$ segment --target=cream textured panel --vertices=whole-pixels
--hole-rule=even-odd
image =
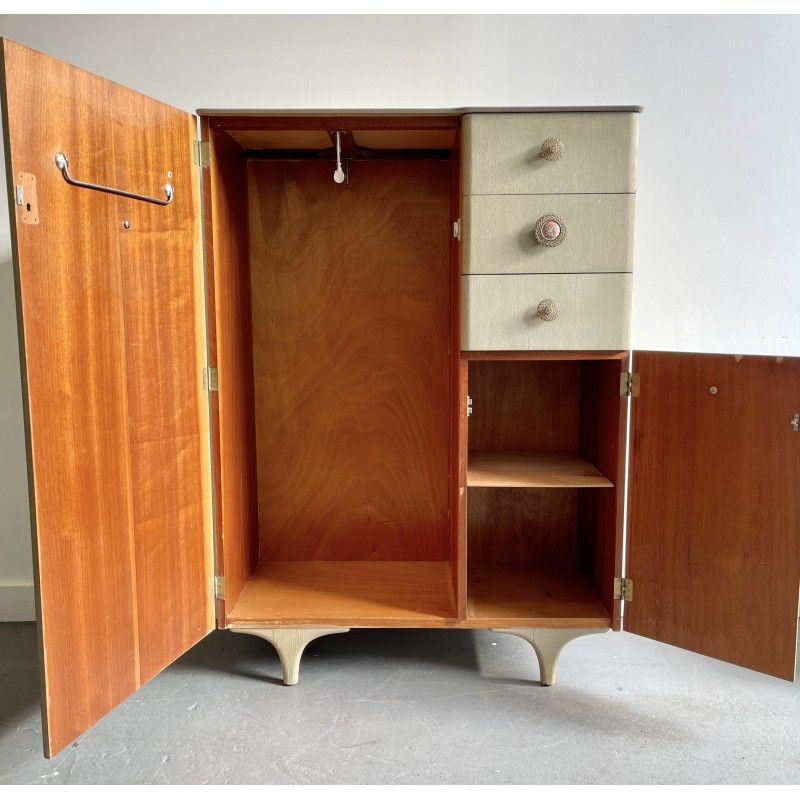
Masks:
[[[473,114],[465,116],[463,130],[463,194],[631,193],[636,191],[636,146],[638,131],[638,114],[630,112],[584,113],[504,114]],[[553,136],[564,144],[564,154],[559,160],[550,161],[541,156],[542,143]]]
[[[633,267],[633,231],[635,194],[605,194],[601,195],[479,195],[465,197],[463,202],[464,230],[462,236],[464,249],[463,272],[475,274],[583,272],[631,272]],[[567,232],[564,241],[556,247],[546,247],[536,242],[533,231],[537,220],[545,214],[556,214],[563,218]]]
[[[628,274],[549,275],[470,275],[462,278],[462,350],[477,351],[511,350],[620,350],[629,348],[630,303],[632,276]],[[543,300],[553,300],[558,308],[557,317],[550,322],[537,318],[537,307]]]

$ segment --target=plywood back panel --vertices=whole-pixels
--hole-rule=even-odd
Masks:
[[[579,442],[580,374],[580,363],[575,361],[469,361],[469,394],[473,402],[473,412],[468,421],[469,450],[480,451],[560,450],[565,451],[577,451]]]
[[[208,297],[213,349],[209,361],[218,368],[219,391],[211,393],[214,414],[215,480],[217,487],[217,574],[225,576],[225,597],[219,601],[219,618],[223,624],[228,609],[232,608],[255,568],[258,557],[257,493],[250,287],[246,161],[242,150],[223,132],[212,132],[204,120],[204,135],[210,142],[210,167],[204,171],[204,183],[208,186],[206,240],[210,273]]]
[[[261,558],[275,560],[447,560],[450,556],[451,367],[450,166],[447,160],[353,163],[349,188],[333,183],[331,162],[250,162],[249,179],[255,386]]]
[[[576,489],[482,488],[469,487],[468,492],[468,545],[470,562],[531,562],[564,566],[574,564],[576,541]]]
[[[42,661],[45,750],[55,754],[213,628],[208,412],[199,374],[205,362],[205,330],[198,174],[191,157],[194,117],[7,40],[3,42],[4,66],[3,99],[9,183],[22,173],[35,176],[39,204],[37,225],[24,222],[25,206],[11,205],[30,475],[34,496],[32,520]],[[171,206],[159,207],[67,184],[53,162],[56,151],[68,154],[70,171],[77,178],[158,197],[171,171],[176,194]]]
[[[791,680],[795,673],[800,563],[800,435],[790,424],[800,409],[800,359],[777,360],[773,358],[642,352],[635,354],[634,368],[641,376],[640,395],[633,399],[632,449],[627,577],[634,581],[634,599],[625,607],[625,628],[651,638]]]

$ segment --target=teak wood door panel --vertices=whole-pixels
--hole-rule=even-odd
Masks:
[[[205,321],[198,174],[191,157],[194,117],[5,39],[3,99],[25,405],[43,687],[45,751],[55,754],[213,628],[208,409],[200,378],[205,359]],[[57,151],[67,154],[74,178],[159,198],[168,179],[176,188],[169,206],[158,206],[68,184],[53,162]],[[25,221],[27,206],[14,203],[14,188],[24,174],[35,179],[39,205],[35,223]]]
[[[792,419],[800,410],[800,359],[636,352],[633,367],[640,376],[640,396],[633,398],[631,476],[627,577],[633,580],[634,597],[625,607],[624,628],[635,633],[792,681],[795,673],[800,565],[800,434],[793,430]]]

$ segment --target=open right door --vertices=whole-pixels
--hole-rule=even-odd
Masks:
[[[800,358],[636,352],[633,367],[640,377],[639,395],[633,398],[626,577],[633,581],[633,600],[625,605],[625,630],[788,680],[795,677],[800,580]]]

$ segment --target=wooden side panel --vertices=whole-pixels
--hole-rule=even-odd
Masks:
[[[3,103],[10,193],[20,172],[35,175],[38,193],[38,225],[23,222],[24,206],[11,205],[31,488],[43,684],[45,751],[54,755],[212,628],[208,412],[198,376],[205,357],[197,175],[190,159],[193,117],[7,40],[4,49]],[[80,179],[159,197],[170,170],[176,198],[169,207],[155,207],[68,185],[54,165],[55,152],[67,153],[71,173]]]
[[[227,609],[232,608],[257,565],[258,555],[257,486],[255,448],[252,318],[251,314],[246,163],[241,149],[224,132],[209,132],[207,125],[204,134],[210,138],[210,168],[204,174],[210,188],[207,212],[211,216],[210,234],[212,243],[210,257],[213,291],[215,345],[210,362],[218,367],[219,391],[212,394],[216,417],[215,446],[216,484],[219,488],[217,499],[217,571],[225,577],[226,595],[219,609],[219,620],[224,623]]]
[[[460,237],[451,236],[450,241],[451,303],[451,342],[450,346],[451,396],[453,405],[451,409],[451,482],[450,561],[458,616],[463,618],[466,614],[467,592],[466,486],[467,452],[467,395],[468,391],[466,364],[460,357],[460,308],[461,246]],[[451,157],[450,221],[461,220],[461,137],[459,129],[454,135]]]
[[[641,375],[640,395],[633,400],[631,487],[627,576],[633,580],[634,599],[625,608],[624,628],[664,642],[790,680],[795,675],[800,562],[800,435],[790,424],[800,410],[800,359],[642,352],[635,355],[634,369]]]
[[[613,598],[613,579],[622,575],[622,524],[623,520],[627,399],[620,396],[620,375],[623,370],[621,361],[592,361],[583,363],[581,369],[581,403],[580,448],[582,454],[614,483],[613,488],[598,490],[583,490],[578,492],[578,530],[577,561],[612,617],[612,627],[619,630],[621,603]]]
[[[249,166],[252,288],[260,540],[261,557],[271,560],[450,560],[452,388],[451,384],[450,165],[447,161],[353,162],[348,186],[334,184],[330,162],[251,162]]]

